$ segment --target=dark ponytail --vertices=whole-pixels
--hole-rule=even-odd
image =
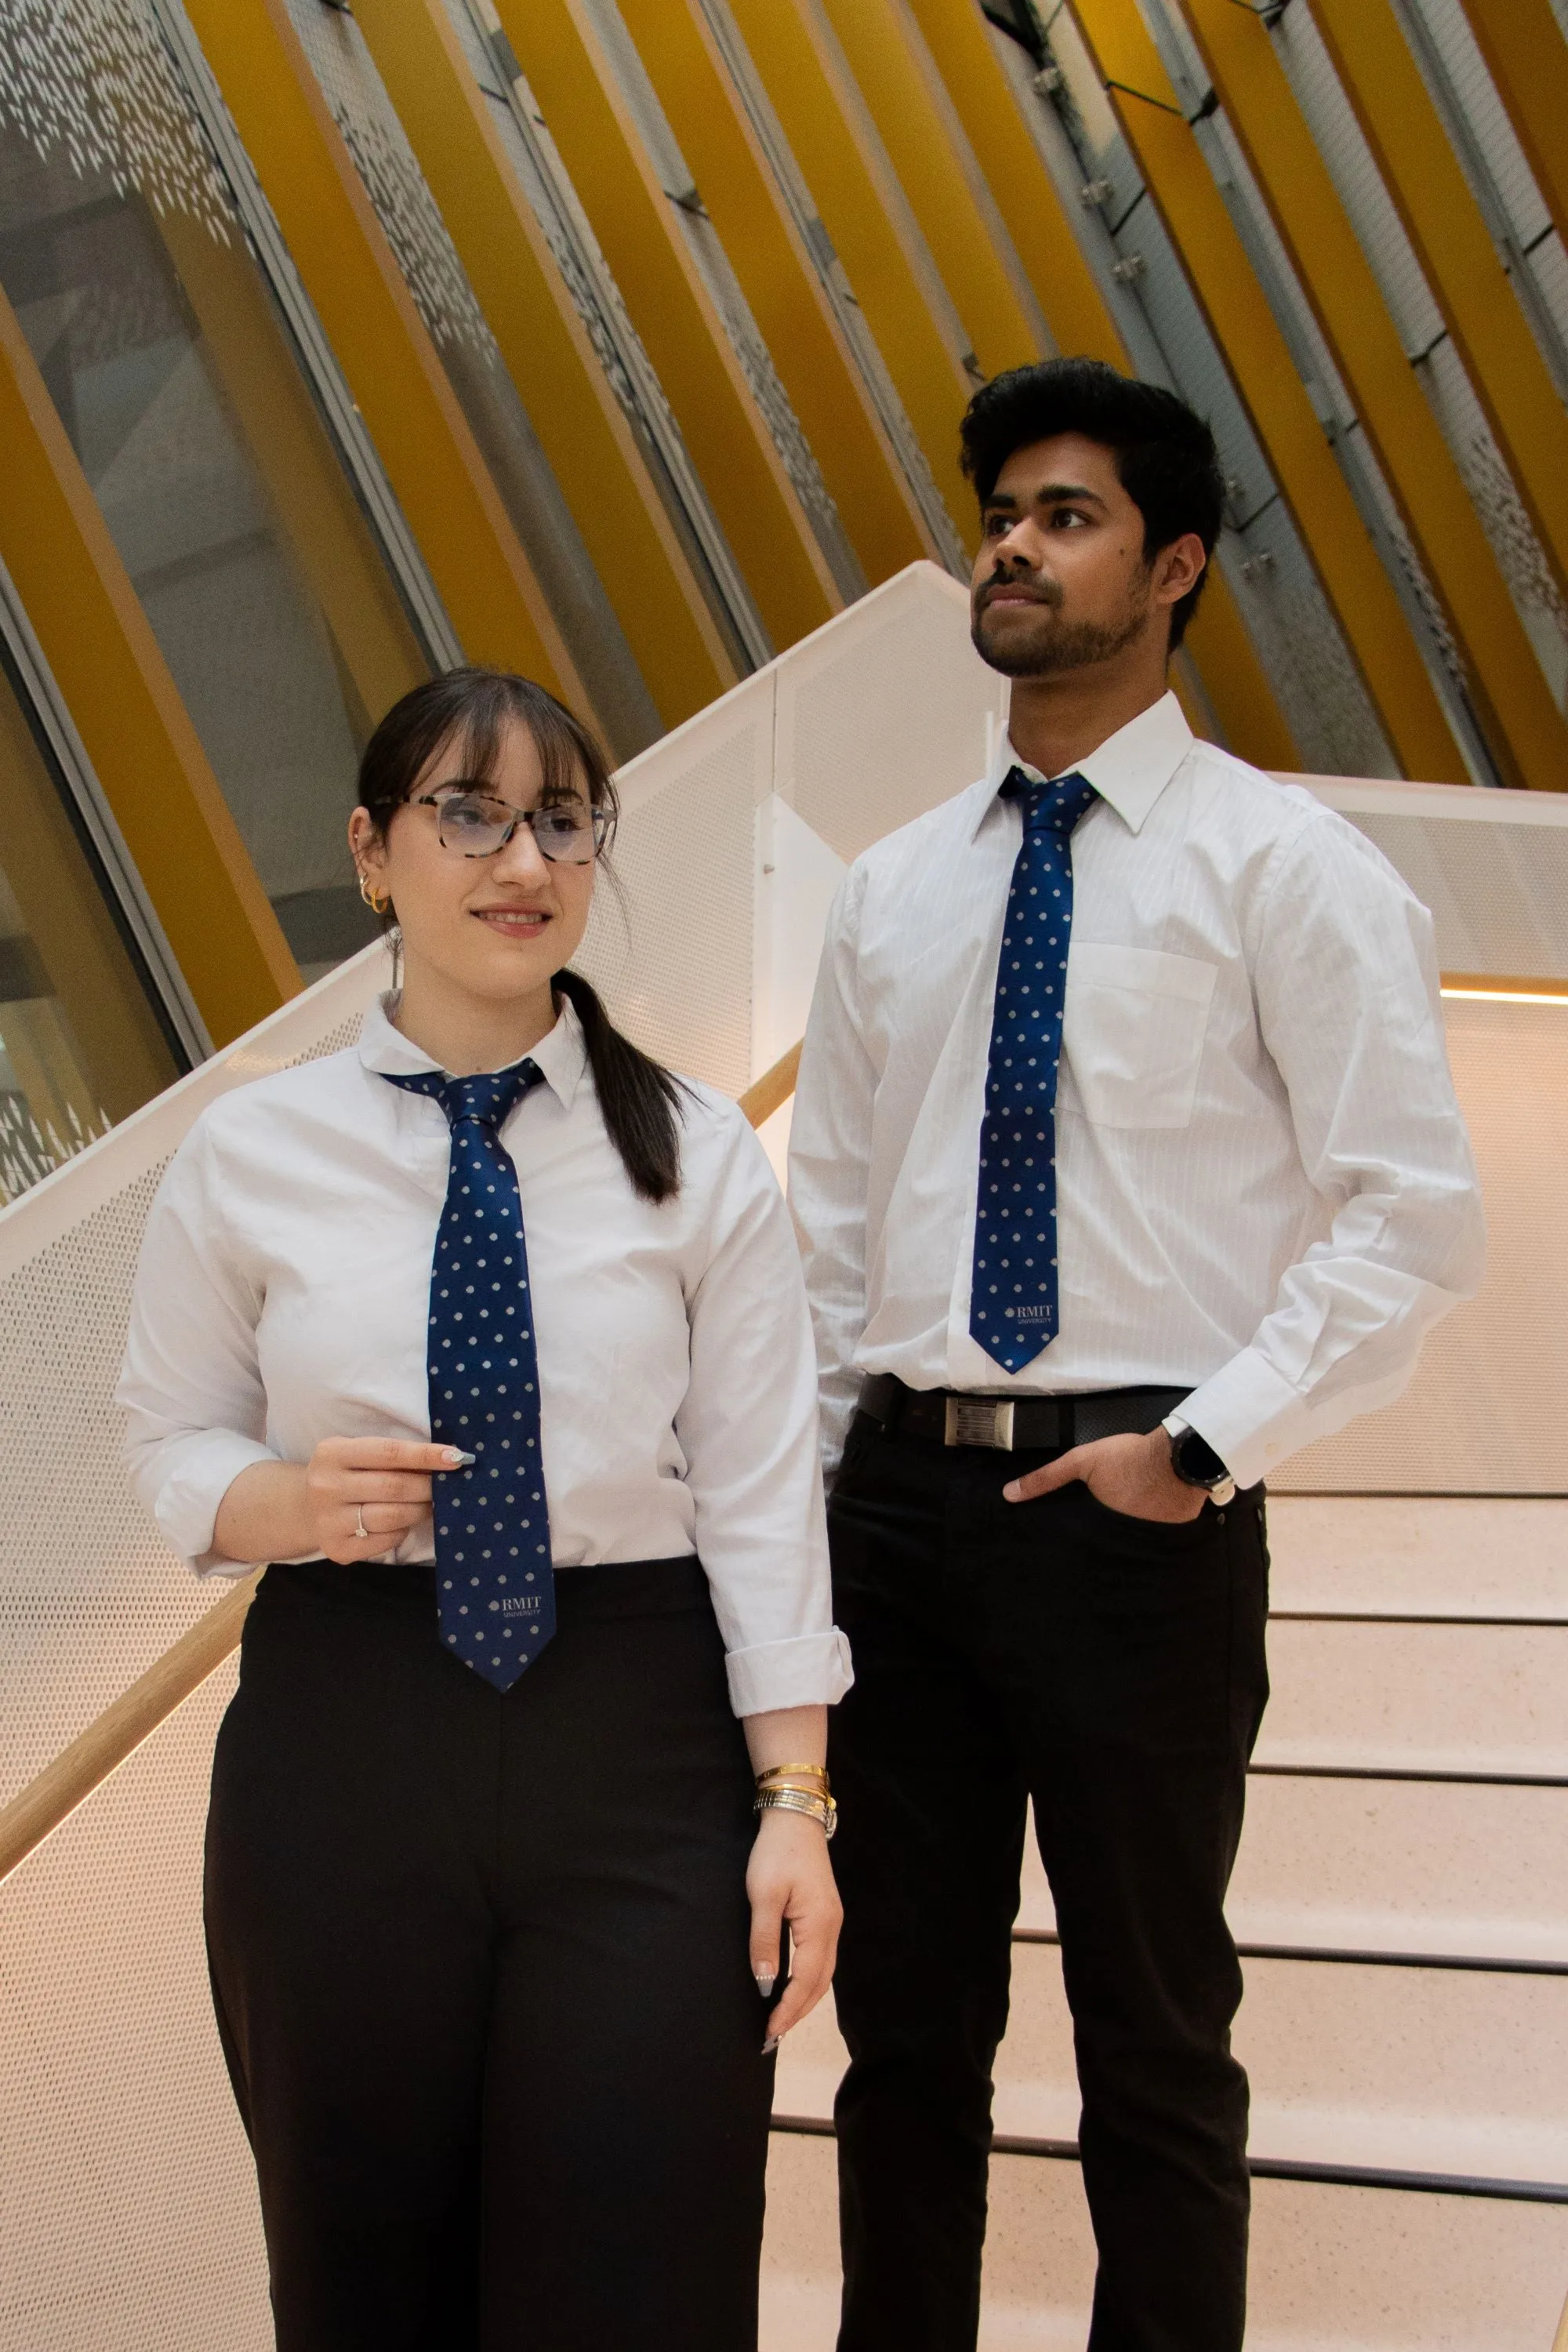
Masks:
[[[612,1024],[596,992],[584,976],[566,968],[553,975],[553,987],[573,1005],[581,1024],[606,1132],[619,1153],[635,1192],[657,1204],[679,1192],[680,1172],[679,1130],[681,1088],[670,1073],[643,1053]]]
[[[606,757],[588,729],[545,688],[516,674],[476,667],[450,671],[412,689],[390,709],[372,735],[360,761],[359,801],[383,836],[398,807],[406,803],[434,758],[455,738],[462,738],[465,775],[477,782],[493,776],[506,727],[516,722],[528,730],[541,758],[544,802],[574,795],[585,785],[591,806],[608,810],[612,841],[619,804]],[[552,988],[573,1006],[579,1020],[607,1133],[637,1194],[658,1204],[679,1190],[680,1083],[616,1029],[594,987],[581,975],[564,969],[553,975]]]

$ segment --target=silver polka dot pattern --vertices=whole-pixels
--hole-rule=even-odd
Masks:
[[[432,1439],[477,1456],[471,1466],[433,1479],[440,1639],[448,1651],[503,1692],[512,1686],[555,1631],[555,1600],[548,1514],[542,1476],[539,1381],[521,1199],[514,1163],[500,1140],[499,1129],[542,1073],[527,1059],[499,1073],[454,1079],[437,1072],[388,1077],[391,1084],[440,1101],[452,1129],[448,1180],[431,1272],[427,1349]]]
[[[1024,837],[1013,870],[998,970],[981,1140],[970,1321],[972,1336],[1007,1371],[1022,1370],[1058,1335],[1058,1318],[1055,1115],[1073,898],[1071,834],[1096,797],[1094,787],[1076,772],[1048,785],[1034,782],[1014,766],[1000,789],[1024,804]]]

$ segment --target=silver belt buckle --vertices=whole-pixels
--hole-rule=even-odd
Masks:
[[[1014,1450],[1014,1401],[950,1396],[946,1400],[944,1442],[947,1446],[973,1446],[1002,1450]]]

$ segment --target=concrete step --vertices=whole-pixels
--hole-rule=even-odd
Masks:
[[[1568,1624],[1552,1626],[1277,1619],[1268,1629],[1268,1652],[1272,1693],[1254,1762],[1264,1768],[1474,1773],[1568,1777]]]
[[[1372,1964],[1253,1958],[1234,2041],[1252,2084],[1251,2154],[1267,2160],[1556,2185],[1568,2184],[1568,1977]],[[1077,2138],[1079,2095],[1058,1950],[1053,1944],[1015,1946],[1011,2022],[996,2064],[995,2125],[1000,2135],[1060,2142]],[[781,2115],[827,2119],[846,2057],[828,2000],[788,2037],[780,2057],[775,2108]]]
[[[1256,1775],[1248,1786],[1247,1822],[1227,1906],[1234,1931],[1242,1943],[1568,1964],[1568,1790],[1456,1782]],[[1038,1932],[1055,1928],[1054,1906],[1033,1836],[1026,1844],[1019,1924]]]
[[[1274,1493],[1267,1506],[1275,1610],[1568,1619],[1568,1498],[1300,1496]]]
[[[1568,2275],[1568,2207],[1264,2179],[1255,2181],[1247,2352],[1549,2352]],[[1083,2352],[1095,2255],[1077,2164],[1005,2156],[993,2158],[981,2352]],[[830,2140],[774,2133],[770,2169],[760,2352],[833,2352],[838,2308],[835,2149]]]

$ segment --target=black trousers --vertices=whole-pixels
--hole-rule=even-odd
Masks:
[[[745,1741],[728,1702],[721,1643],[700,1567],[686,1559],[584,1569],[560,1575],[555,1638],[504,1696],[441,1649],[430,1570],[321,1564],[268,1570],[246,1625],[239,1689],[218,1735],[207,1843],[205,1920],[220,2032],[258,2169],[279,2352],[749,2352],[754,2346],[772,2065],[760,2055],[766,2013],[750,1973],[744,1873],[754,1825]]]
[[[891,1437],[858,1415],[830,1507],[837,1617],[854,1647],[856,1685],[832,1717],[830,1757],[842,1825],[833,1851],[847,1916],[835,1990],[851,2062],[837,2103],[845,2297],[840,2352],[972,2352],[976,2339],[991,2127],[992,2062],[1007,2021],[1011,1928],[1016,1911],[1028,1797],[1054,1895],[1082,2098],[1079,2151],[1100,2256],[1090,2352],[1234,2352],[1242,2344],[1248,2200],[1246,2079],[1228,2045],[1242,1979],[1221,1907],[1241,1828],[1246,1769],[1266,1698],[1267,1559],[1260,1487],[1183,1526],[1145,1523],[1108,1510],[1079,1482],[1026,1506],[1003,1502],[1004,1482],[1045,1459]]]

